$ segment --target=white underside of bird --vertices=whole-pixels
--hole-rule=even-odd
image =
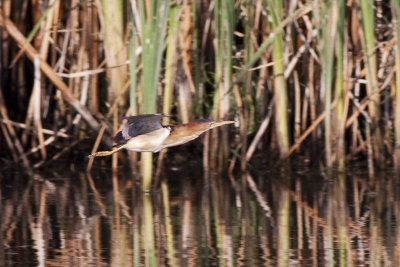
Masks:
[[[168,127],[163,127],[155,131],[134,137],[129,140],[124,147],[128,150],[139,152],[153,152],[153,153],[157,152],[163,148],[162,146],[161,146],[164,141],[170,134],[171,129]]]

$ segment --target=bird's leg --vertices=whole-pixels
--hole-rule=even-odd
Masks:
[[[96,157],[101,157],[108,156],[126,147],[126,144],[123,145],[117,148],[110,151],[99,151],[88,156],[89,158]]]

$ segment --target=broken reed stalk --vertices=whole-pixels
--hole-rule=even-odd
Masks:
[[[138,103],[132,104],[131,112],[152,113],[156,111],[157,87],[165,99],[170,98],[163,105],[163,110],[170,110],[173,105],[177,106],[183,121],[192,116],[189,112],[194,111],[195,117],[203,117],[199,114],[209,114],[213,104],[219,111],[214,115],[218,118],[224,109],[228,109],[231,117],[234,111],[240,119],[240,133],[242,142],[236,142],[236,150],[242,149],[242,167],[246,167],[246,153],[255,146],[247,147],[247,135],[254,133],[267,132],[265,140],[260,139],[264,146],[272,151],[279,135],[271,134],[278,127],[265,129],[265,123],[259,118],[266,118],[267,104],[271,97],[272,79],[267,79],[270,72],[268,60],[275,67],[281,63],[284,67],[284,79],[295,82],[294,87],[288,87],[289,92],[294,89],[295,94],[288,94],[290,104],[287,108],[295,107],[295,114],[287,111],[288,121],[295,121],[295,142],[293,146],[298,146],[304,136],[303,130],[309,134],[310,128],[314,142],[325,133],[331,137],[325,140],[337,140],[338,144],[325,145],[333,151],[326,156],[328,164],[343,159],[345,127],[352,124],[352,139],[349,143],[350,157],[372,147],[376,157],[377,150],[374,144],[387,141],[388,154],[397,151],[399,156],[394,156],[394,162],[400,161],[395,157],[400,158],[399,140],[393,148],[390,138],[378,137],[373,133],[379,117],[373,109],[384,110],[385,119],[394,124],[396,141],[400,139],[400,130],[396,108],[400,100],[396,100],[396,106],[390,101],[374,104],[369,99],[358,104],[357,96],[364,95],[364,84],[369,83],[367,95],[379,98],[379,94],[369,92],[376,87],[369,85],[374,83],[374,75],[381,79],[385,73],[390,73],[383,84],[393,75],[394,67],[390,64],[394,58],[391,52],[394,39],[388,40],[388,45],[377,50],[379,57],[374,56],[374,47],[382,47],[382,32],[375,38],[372,33],[375,23],[371,3],[367,1],[360,1],[362,23],[365,36],[363,44],[366,52],[364,61],[359,60],[362,49],[359,45],[363,40],[358,26],[360,22],[356,19],[360,9],[352,9],[348,16],[340,11],[342,1],[314,1],[313,12],[323,12],[323,3],[335,5],[338,9],[337,29],[331,30],[334,24],[335,13],[328,13],[332,27],[322,27],[332,32],[325,37],[332,38],[332,34],[336,34],[336,41],[330,43],[337,52],[328,54],[336,65],[336,81],[323,78],[320,72],[329,68],[323,53],[319,55],[323,58],[322,65],[313,63],[319,61],[316,50],[315,37],[322,23],[311,23],[311,4],[302,5],[299,1],[283,2],[284,9],[272,1],[260,0],[254,5],[249,1],[234,3],[219,1],[211,1],[209,6],[191,1],[191,12],[188,11],[188,2],[175,2],[166,8],[182,9],[181,21],[177,21],[177,12],[168,12],[169,19],[168,34],[172,36],[177,26],[172,23],[180,24],[178,36],[182,70],[188,82],[175,91],[171,85],[175,64],[168,61],[177,62],[168,51],[172,41],[165,42],[166,25],[162,23],[166,18],[158,15],[167,11],[151,1],[141,2],[132,0],[133,22],[127,20],[127,23],[133,23],[137,32],[137,55],[142,49],[147,52],[139,58],[141,62],[136,62],[135,53],[130,54],[132,87],[138,86],[138,94],[132,89],[130,98]],[[96,89],[96,74],[88,78],[88,74],[100,73],[98,68],[104,64],[113,65],[109,59],[109,52],[124,54],[123,62],[127,61],[125,51],[113,51],[105,39],[103,44],[97,34],[99,27],[106,38],[111,36],[106,28],[111,25],[97,9],[96,5],[100,6],[100,1],[79,3],[75,0],[70,5],[71,10],[67,13],[62,9],[69,8],[57,0],[53,0],[45,7],[46,11],[43,16],[38,10],[43,10],[43,4],[36,5],[32,11],[34,25],[33,30],[21,24],[26,18],[25,12],[21,11],[17,14],[12,14],[18,5],[11,1],[12,8],[5,7],[1,10],[0,24],[3,31],[14,39],[21,49],[32,61],[37,51],[31,48],[30,41],[34,40],[41,56],[40,69],[59,88],[53,101],[51,88],[46,89],[46,96],[39,105],[33,106],[33,100],[38,100],[35,90],[31,96],[32,102],[31,108],[24,109],[18,118],[25,116],[25,128],[32,125],[32,130],[38,129],[34,116],[34,108],[40,107],[39,111],[43,113],[41,121],[47,124],[46,118],[50,118],[48,111],[54,111],[54,118],[65,117],[68,124],[74,117],[68,114],[68,110],[63,103],[65,99],[82,115],[91,127],[98,130],[101,125],[96,122],[85,109],[87,97],[92,114],[96,113],[104,102],[104,97],[112,86],[107,88],[102,82]],[[284,28],[292,22],[298,34],[297,40],[291,38],[291,29],[285,28],[286,38],[280,45],[287,49],[282,50],[280,60],[271,59],[270,48]],[[16,135],[23,133],[21,146],[25,150],[29,139],[33,140],[31,152],[49,144],[49,139],[35,143],[38,137],[30,138],[31,131],[17,130]],[[330,110],[332,97],[320,90],[320,86],[313,86],[321,81],[321,76],[325,84],[335,85],[335,98],[338,102],[335,110]],[[13,158],[17,159],[21,157],[6,124],[2,124],[4,139],[9,147]],[[19,84],[25,83],[21,70],[27,65],[21,58],[12,70],[12,80]],[[18,51],[9,50],[9,46],[2,50],[2,65],[17,61]],[[317,128],[315,123],[323,105],[332,114],[325,119],[326,126]],[[276,16],[283,11],[288,15],[285,19],[269,28],[266,14]],[[370,138],[372,145],[366,145],[364,121],[372,120]],[[159,75],[162,71],[161,65],[165,63],[165,91],[161,90]],[[23,91],[18,88],[11,90],[11,99],[16,96],[20,100],[25,101]],[[13,17],[22,32],[30,31],[26,38],[19,36],[18,29],[6,17]],[[152,71],[133,72],[138,64],[143,64]],[[337,43],[340,35],[345,35],[349,45]],[[229,73],[233,65],[245,66],[235,73]],[[226,92],[226,84],[231,80],[223,78],[231,76],[236,85],[230,85]],[[370,58],[379,58],[379,72]],[[207,80],[207,73],[218,73],[214,80]],[[387,5],[398,13],[398,3],[392,0],[392,6]],[[97,66],[98,57],[104,57],[105,50],[107,59]],[[59,76],[73,79],[68,81],[68,89]],[[145,102],[154,104],[149,110],[140,104]],[[338,25],[352,17],[351,25]],[[240,17],[236,11],[232,13],[232,7],[241,9]],[[153,28],[147,33],[142,31],[151,24]],[[385,98],[395,96],[393,88],[392,95],[385,91]],[[360,72],[360,64],[370,65]],[[192,72],[197,89],[191,84]],[[358,79],[353,89],[353,79],[350,74]],[[301,128],[296,128],[301,113]],[[218,90],[210,90],[212,82]],[[85,63],[88,62],[90,71],[86,71]],[[180,94],[178,101],[171,96]],[[389,137],[390,129],[385,132],[385,137]],[[381,3],[374,3],[379,11]],[[271,8],[272,12],[267,12],[267,3]],[[90,79],[91,90],[89,94],[88,79]],[[211,145],[221,141],[212,139]],[[10,96],[7,92],[5,101],[9,101]],[[352,54],[346,51],[348,47],[352,48]],[[117,70],[125,68],[122,62],[120,66]],[[163,51],[163,46],[167,46],[167,53]],[[141,88],[149,91],[142,94]],[[14,55],[14,61],[7,58]],[[229,96],[236,101],[229,102]],[[318,146],[316,141],[311,149]],[[61,18],[59,14],[69,14]],[[342,64],[349,69],[341,69]],[[331,93],[333,89],[323,89]],[[47,134],[43,128],[41,134]],[[214,35],[216,42],[211,42]],[[216,92],[221,89],[222,95]],[[211,99],[213,94],[218,98]],[[352,113],[346,114],[349,108]],[[363,118],[358,117],[361,111]],[[45,66],[47,61],[51,67]],[[281,79],[274,76],[275,81]],[[395,31],[400,31],[398,25]],[[126,110],[126,105],[120,107]],[[222,140],[228,140],[226,135]],[[102,29],[98,26],[101,21]],[[166,61],[162,60],[166,54]],[[65,98],[61,98],[62,91]],[[143,47],[147,44],[152,47]],[[108,75],[112,72],[107,69]],[[132,45],[131,50],[136,51]],[[222,82],[217,84],[219,78]],[[110,12],[107,7],[105,12]],[[369,103],[367,108],[364,103]],[[80,8],[74,8],[78,4]],[[234,35],[228,34],[234,31]],[[251,68],[257,64],[257,68]],[[296,71],[299,75],[296,79]],[[287,86],[293,86],[287,82]],[[157,39],[154,43],[152,38]],[[57,78],[56,73],[60,73]]]
[[[311,4],[306,4],[308,5],[304,5],[296,10],[293,14],[290,14],[279,22],[279,24],[274,28],[272,30],[268,36],[268,38],[263,41],[254,54],[246,63],[243,70],[238,74],[237,73],[238,81],[241,80],[242,76],[258,61],[266,50],[272,43],[274,40],[276,35],[283,32],[284,27],[285,27],[294,20],[295,20],[309,13],[312,9]]]
[[[52,143],[58,139],[55,137],[62,136],[71,137],[65,134],[65,133],[69,127],[70,126],[59,129],[56,133],[55,133],[44,141],[43,145],[46,146],[50,145]],[[28,151],[24,153],[24,156],[28,156],[33,153],[35,153],[41,149],[42,145],[37,145],[39,146],[33,147]],[[19,157],[22,158],[22,156]]]
[[[24,166],[24,167],[29,168],[30,164],[27,158],[24,154],[23,148],[17,134],[16,133],[13,127],[9,121],[10,121],[2,92],[0,89],[0,113],[2,117],[6,122],[5,123],[7,127],[2,127],[3,132],[5,136],[9,136],[12,138],[7,138],[7,142],[9,146],[9,148],[12,152],[13,157],[16,162],[18,161],[18,157],[15,156],[18,154],[22,157],[22,162]],[[1,10],[0,12],[0,17],[1,15]]]
[[[265,132],[270,122],[273,112],[273,105],[274,103],[273,98],[268,106],[268,113],[267,115],[262,122],[257,132],[248,149],[246,153],[246,157],[245,158],[247,162],[249,162],[255,150],[257,145],[261,139],[261,138]]]
[[[12,156],[14,162],[18,162],[18,156],[13,144],[13,142],[9,133],[8,132],[7,127],[3,124],[2,123],[1,128],[2,132],[6,142],[11,152],[11,156]]]
[[[393,73],[391,73],[382,84],[379,90],[370,96],[366,96],[355,112],[347,119],[345,124],[345,128],[347,128],[353,124],[361,113],[364,111],[373,99],[372,98],[375,94],[379,94],[390,82]],[[283,154],[282,160],[283,160],[290,156],[300,145],[308,136],[309,134],[313,133],[317,126],[321,123],[325,116],[325,112],[322,112],[307,129],[300,137],[290,148],[288,152],[284,156]],[[332,109],[336,107],[337,103],[337,98],[331,104],[330,108]]]
[[[93,165],[94,159],[95,158],[94,156],[92,157],[90,156],[96,154],[97,149],[100,144],[102,138],[105,130],[107,126],[104,124],[103,124],[99,131],[99,132],[97,136],[94,144],[90,155],[89,156],[90,159],[89,160],[86,169],[87,172],[91,172],[90,171]]]
[[[40,69],[47,77],[61,92],[64,98],[83,118],[92,129],[92,130],[97,131],[100,129],[100,125],[97,121],[87,109],[86,107],[81,105],[79,101],[70,93],[69,89],[63,81],[57,76],[52,68],[44,61],[40,59]],[[23,35],[9,18],[3,16],[2,10],[0,7],[0,26],[4,27],[12,38],[21,46],[25,46],[25,52],[29,58],[33,61],[35,55],[39,53],[28,43],[26,39]]]
[[[44,134],[53,135],[54,135],[65,138],[70,138],[70,135],[66,134],[62,132],[59,131],[61,130],[55,131],[51,130],[43,128],[43,130],[42,128]],[[22,123],[20,123],[12,121],[8,121],[4,119],[0,118],[0,122],[4,124],[9,123],[14,126],[19,128],[26,129],[28,128],[26,124]]]
[[[33,168],[39,168],[50,163],[55,161],[61,158],[63,154],[64,154],[69,151],[80,142],[83,141],[78,139],[73,141],[69,145],[64,147],[64,148],[49,159],[47,160],[42,160],[37,163],[33,165]]]
[[[41,113],[41,88],[39,62],[39,55],[35,55],[34,64],[35,71],[34,80],[34,87],[32,92],[33,102],[33,115],[35,124],[37,129],[37,133],[40,146],[41,155],[43,160],[47,159],[47,154],[45,145],[44,144],[44,136],[42,128]]]
[[[110,117],[113,113],[114,115],[114,111],[118,106],[119,101],[121,97],[125,94],[129,87],[130,83],[128,81],[122,90],[122,91],[114,100],[113,104],[106,115],[106,118]],[[101,128],[100,129],[95,142],[92,149],[91,154],[95,154],[100,143],[100,141],[103,137],[104,131],[109,128],[108,127],[105,123],[103,123]],[[94,157],[93,157],[88,161],[87,171],[91,171],[90,170],[92,166]],[[111,142],[107,142],[106,141],[107,145],[111,146]]]
[[[53,11],[53,7],[57,8],[59,0],[54,0],[45,10],[41,15],[40,18],[34,26],[33,28],[28,35],[26,39],[25,45],[21,45],[20,49],[18,53],[14,58],[9,67],[12,68],[24,52],[28,44],[33,40],[37,33],[40,29],[42,24],[42,22],[44,22],[47,17],[47,16],[52,9]],[[4,14],[1,9],[0,7],[0,10],[1,14]],[[50,31],[45,31],[48,32]]]
[[[58,8],[59,1],[56,0],[48,6],[40,18],[31,31],[28,35],[26,42],[30,43],[39,31],[38,36],[42,36],[42,41],[40,44],[39,57],[46,62],[49,43],[49,39],[50,29],[52,23],[54,11]],[[36,100],[40,101],[40,97],[38,100],[37,97],[37,88],[41,89],[40,88],[40,75],[39,62],[36,58],[36,54],[34,61],[34,87],[32,91],[29,103],[25,120],[25,124],[27,127],[22,136],[22,143],[25,145],[27,142],[28,136],[31,126],[32,121],[33,119],[37,129],[39,130],[38,121],[37,117],[40,112],[42,105],[37,103]],[[20,57],[25,52],[26,45],[24,45],[19,51],[17,55],[14,58],[9,67],[12,68]],[[42,157],[45,157],[46,154],[45,147],[41,146]],[[40,133],[41,132],[37,131],[38,137],[40,137]],[[40,143],[41,138],[38,138]],[[41,93],[38,94],[41,97]],[[41,118],[39,123],[41,124]]]

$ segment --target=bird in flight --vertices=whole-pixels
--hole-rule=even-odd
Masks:
[[[211,129],[224,125],[233,123],[236,121],[217,121],[209,119],[199,119],[195,121],[184,124],[163,126],[160,121],[163,117],[167,117],[167,115],[161,114],[146,114],[123,118],[127,120],[127,123],[122,130],[118,132],[114,138],[114,142],[116,143],[111,151],[100,151],[88,156],[91,157],[98,157],[107,156],[124,149],[139,152],[151,152],[155,153],[165,148],[181,145],[195,139],[203,133]]]

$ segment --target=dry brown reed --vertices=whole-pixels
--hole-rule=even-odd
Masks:
[[[101,128],[101,135],[111,121],[107,114],[119,96],[117,107],[113,109],[113,123],[114,133],[119,127],[119,117],[131,107],[130,114],[149,112],[167,112],[183,122],[201,117],[211,117],[215,119],[237,119],[239,129],[229,128],[211,133],[210,147],[205,147],[204,166],[221,169],[234,150],[241,159],[240,169],[245,169],[253,154],[259,152],[269,159],[286,159],[294,154],[319,161],[329,167],[344,166],[346,160],[367,159],[371,169],[399,163],[399,100],[398,66],[395,59],[398,54],[398,2],[347,1],[344,7],[340,1],[288,1],[263,0],[231,2],[216,0],[200,1],[175,1],[165,5],[157,5],[152,1],[119,1],[114,5],[109,5],[108,1],[24,1],[3,1],[0,7],[1,60],[0,65],[0,105],[1,117],[0,156],[28,167],[57,155],[62,138],[56,138],[60,129],[67,129],[69,142],[89,136],[94,138]],[[124,91],[128,79],[127,64],[131,58],[130,77],[132,81],[130,96]],[[110,140],[111,131],[107,127],[106,138]],[[47,135],[53,135],[54,141],[48,141]],[[130,54],[129,43],[135,48]],[[26,154],[34,148],[38,152]],[[116,157],[112,164],[117,168]],[[25,128],[17,128],[22,123]]]

